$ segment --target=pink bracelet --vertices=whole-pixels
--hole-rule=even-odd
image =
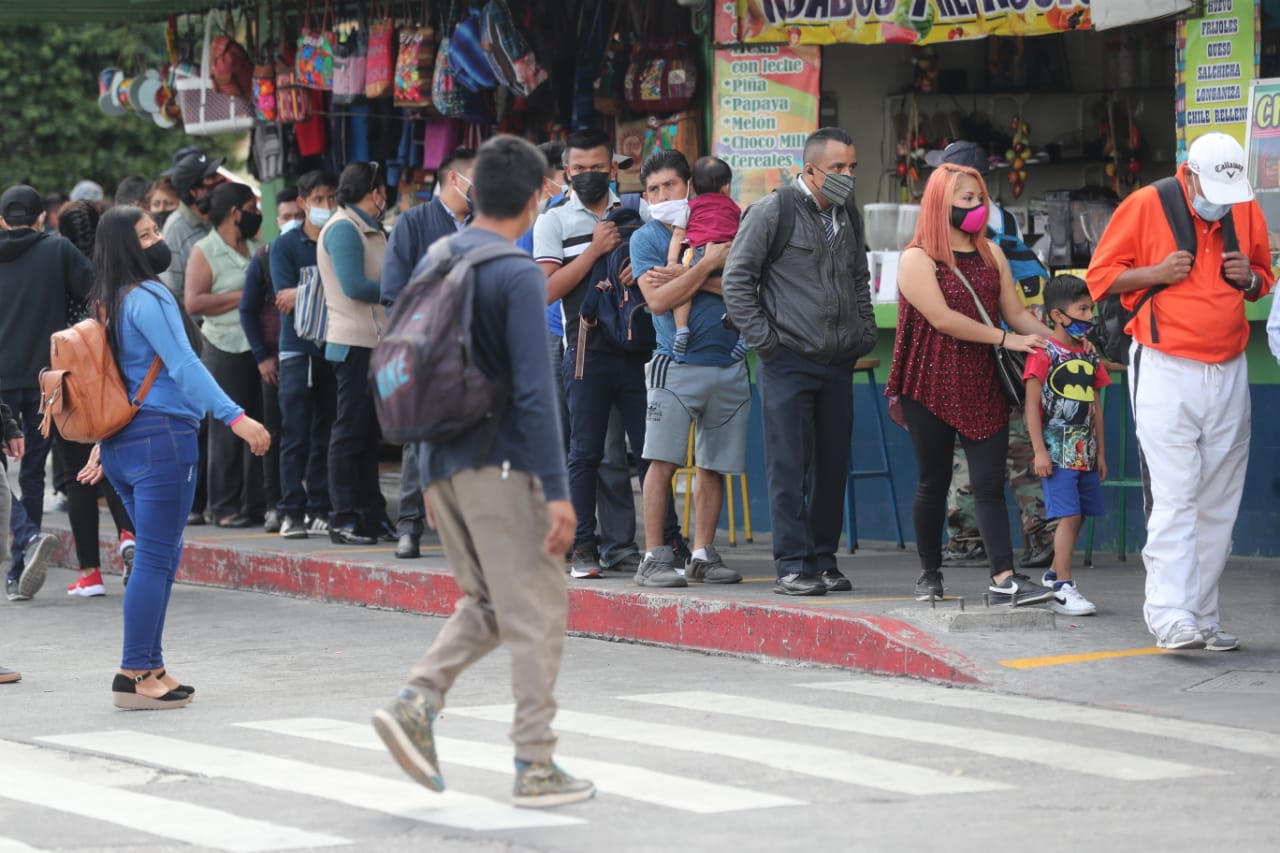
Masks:
[[[246,417],[246,413],[242,412],[228,424],[229,427],[233,427],[242,420]]]

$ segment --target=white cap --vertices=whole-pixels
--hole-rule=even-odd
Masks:
[[[1245,166],[1245,152],[1237,140],[1228,134],[1217,132],[1211,132],[1200,136],[1191,143],[1188,153],[1187,166],[1198,176],[1204,197],[1212,204],[1233,204],[1252,200],[1254,196],[1252,188],[1249,183]]]

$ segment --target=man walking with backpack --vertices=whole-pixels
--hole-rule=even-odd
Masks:
[[[857,154],[851,138],[843,129],[827,127],[814,132],[806,140],[802,175],[752,206],[734,242],[721,281],[728,315],[760,360],[758,382],[761,395],[777,595],[814,595],[851,590],[851,583],[837,568],[836,554],[841,533],[852,424],[852,372],[857,359],[873,350],[877,337],[862,224],[852,200]]]
[[[418,452],[428,505],[463,597],[433,645],[411,671],[409,685],[388,705],[374,714],[373,725],[402,769],[430,790],[444,791],[432,726],[455,679],[469,666],[502,644],[509,651],[516,708],[511,736],[516,748],[514,804],[523,807],[549,807],[585,800],[596,793],[593,783],[567,775],[552,761],[557,738],[550,727],[556,711],[554,687],[560,665],[567,614],[567,595],[560,558],[572,540],[575,522],[560,445],[560,429],[545,336],[546,280],[529,257],[512,245],[536,218],[546,159],[529,143],[511,136],[497,136],[479,148],[474,171],[475,217],[469,229],[448,239],[447,252],[456,261],[475,252],[511,251],[473,267],[460,286],[470,289],[474,313],[471,328],[460,333],[474,348],[476,365],[489,381],[501,383],[503,400],[490,418],[482,415],[451,439],[419,443]],[[433,295],[446,292],[442,268],[428,263],[420,274],[434,283],[432,288],[409,286],[400,297],[430,316]],[[429,393],[428,385],[449,373],[442,365],[415,365],[402,394]],[[379,368],[379,399],[393,397],[405,364],[388,373]],[[441,416],[462,416],[447,405],[455,396],[430,398],[433,409]],[[399,323],[394,321],[380,347],[395,339]]]
[[[0,197],[0,328],[0,399],[20,422],[25,440],[25,453],[21,461],[19,477],[21,499],[11,498],[12,562],[5,582],[8,601],[30,600],[42,586],[55,542],[54,537],[40,532],[43,510],[46,459],[52,442],[41,435],[39,372],[50,365],[50,335],[67,327],[67,298],[86,303],[92,284],[92,270],[88,260],[68,239],[44,231],[46,215],[42,196],[31,186],[17,185],[6,189]]]
[[[1266,294],[1273,286],[1266,222],[1247,179],[1244,151],[1234,137],[1209,132],[1194,141],[1176,175],[1181,204],[1171,205],[1168,215],[1156,186],[1137,189],[1118,207],[1095,251],[1086,277],[1094,300],[1117,295],[1131,316],[1125,328],[1133,339],[1130,349],[1130,390],[1146,488],[1147,541],[1142,554],[1147,571],[1145,621],[1161,648],[1223,651],[1238,648],[1239,639],[1221,629],[1217,588],[1231,549],[1232,532],[1242,495],[1251,434],[1250,401],[1245,350],[1250,332],[1243,305]],[[1194,254],[1179,243],[1194,240]]]

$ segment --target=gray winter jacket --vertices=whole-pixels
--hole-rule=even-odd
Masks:
[[[760,200],[749,210],[735,239],[723,272],[722,287],[727,313],[750,347],[767,362],[780,345],[821,364],[849,364],[874,349],[877,333],[871,297],[864,235],[860,220],[855,225],[844,208],[835,209],[839,226],[834,246],[829,247],[815,200],[793,183]],[[793,193],[795,204],[795,228],[781,256],[771,265],[767,261],[779,218],[779,194]]]

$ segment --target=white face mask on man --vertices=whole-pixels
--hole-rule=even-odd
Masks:
[[[686,228],[689,220],[689,200],[685,198],[652,203],[648,206],[650,217],[672,228]]]

